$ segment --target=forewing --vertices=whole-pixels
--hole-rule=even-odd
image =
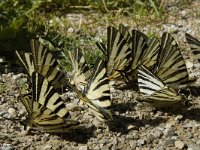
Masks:
[[[189,82],[189,75],[183,57],[179,48],[173,37],[168,33],[165,32],[162,37],[161,42],[161,48],[158,54],[156,65],[154,72],[166,85],[177,86],[182,86],[188,82]]]

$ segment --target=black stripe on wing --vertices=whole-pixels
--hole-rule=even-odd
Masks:
[[[36,72],[33,72],[32,77],[32,93],[33,101],[35,101],[39,103],[45,107],[46,107],[52,111],[52,113],[56,113],[59,117],[67,117],[69,116],[69,112],[59,95],[53,87],[49,84],[48,80],[47,80],[40,74]]]
[[[24,125],[27,126],[27,125],[30,126],[30,129],[34,129],[41,130],[45,132],[52,133],[59,133],[68,132],[76,128],[79,124],[79,122],[70,118],[70,115],[65,118],[60,117],[49,109],[37,102],[27,97],[22,98],[22,102],[28,111],[28,115],[26,119],[26,120],[19,121]],[[64,117],[66,117],[65,115]]]
[[[107,48],[106,47],[103,43],[99,42],[96,42],[97,47],[101,50],[106,57],[108,56],[107,52]],[[106,59],[108,59],[107,57]]]
[[[200,41],[197,39],[191,36],[190,34],[186,33],[185,35],[187,42],[189,45],[192,51],[195,56],[195,57],[200,63]]]
[[[119,31],[123,37],[126,41],[126,43],[131,44],[132,41],[131,36],[129,32],[128,27],[124,26],[123,24],[119,24]],[[130,46],[131,46],[131,45],[130,44]]]
[[[103,61],[98,61],[97,65],[94,67],[94,71],[91,77],[89,84],[86,86],[84,94],[85,94],[87,98],[91,100],[91,102],[98,100],[99,100],[100,103],[96,104],[94,104],[98,106],[99,107],[108,108],[108,110],[111,106],[110,95],[110,90],[109,81],[107,77],[105,65],[105,62]]]
[[[182,55],[180,50],[176,42],[172,36],[168,33],[164,32],[162,37],[161,40],[161,48],[158,54],[157,59],[155,66],[154,72],[165,84],[170,85],[175,87],[178,86],[182,86],[189,82],[189,75],[186,67],[185,62]]]

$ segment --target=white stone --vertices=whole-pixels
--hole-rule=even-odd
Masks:
[[[175,141],[175,147],[180,148],[178,149],[183,149],[185,145],[183,142],[178,140],[179,141]]]
[[[67,32],[69,33],[73,33],[74,31],[75,30],[71,27],[69,28],[68,28]]]
[[[10,118],[12,118],[16,117],[16,110],[13,108],[9,108],[8,111]]]
[[[81,146],[80,145],[79,150],[88,150],[88,149],[87,145],[83,146]]]

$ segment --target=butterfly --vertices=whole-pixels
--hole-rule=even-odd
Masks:
[[[167,85],[155,74],[149,71],[146,67],[141,65],[138,69],[138,75],[137,73],[138,79],[138,85],[140,93],[142,96],[143,97],[139,100],[145,102],[146,102],[155,107],[161,107],[166,106],[185,101],[184,97],[178,93],[175,89]]]
[[[107,74],[109,79],[122,79],[122,78],[121,72],[123,72],[129,64],[130,60],[131,52],[130,47],[128,43],[122,34],[119,30],[111,26],[110,25],[107,29],[107,45],[102,44],[104,43],[97,42],[96,44],[99,49],[105,54],[107,63]]]
[[[178,46],[178,45],[174,39],[169,33],[165,32],[166,33],[163,33],[161,40],[160,49],[158,53],[158,54],[155,66],[153,73],[157,75],[164,83],[165,84],[171,86],[175,88],[181,88],[185,87],[193,82],[194,81],[190,80],[185,61]]]
[[[70,60],[73,68],[73,70],[71,74],[73,74],[70,77],[70,83],[76,85],[77,88],[81,91],[82,91],[88,82],[88,80],[91,74],[90,71],[90,69],[86,62],[80,49],[76,49],[75,53],[73,53],[70,51],[68,51]]]
[[[32,39],[30,43],[31,43],[31,49],[32,53],[24,53],[20,51],[16,51],[16,53],[18,57],[19,60],[24,67],[28,75],[31,76],[34,71],[36,71],[44,76],[57,91],[62,91],[62,85],[68,84],[63,73],[58,70],[62,68],[61,67],[60,65],[57,61],[47,47],[46,47],[37,40]]]
[[[157,56],[160,46],[159,40],[155,37],[151,38],[148,37],[143,33],[138,30],[133,29],[131,32],[131,38],[128,39],[131,39],[131,52],[132,50],[131,56],[131,60],[129,68],[130,68],[128,72],[127,70],[126,77],[128,81],[130,81],[135,82],[137,79],[137,70],[139,65],[143,65],[147,67],[148,69],[152,70],[152,69],[156,62]]]
[[[76,86],[72,86],[72,88],[77,94],[82,104],[84,103],[85,104],[89,107],[89,111],[96,117],[101,121],[106,122],[113,119],[112,116],[110,109],[112,104],[110,98],[110,89],[109,80],[107,76],[107,71],[105,63],[105,61],[101,60],[99,61],[97,61],[90,78],[88,84],[85,86],[83,91],[79,91],[79,90]]]
[[[33,72],[31,76],[32,84],[32,88],[31,93],[25,94],[22,96],[20,96],[20,101],[22,102],[26,109],[28,113],[28,115],[25,120],[22,120],[21,123],[26,126],[30,126],[30,129],[35,129],[50,133],[59,133],[68,132],[72,130],[73,129],[77,128],[80,123],[76,120],[71,118],[69,111],[66,107],[62,100],[60,96],[56,91],[53,86],[50,85],[49,81],[45,78],[44,78],[42,74],[35,72]]]

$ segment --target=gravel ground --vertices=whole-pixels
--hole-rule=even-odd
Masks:
[[[24,135],[25,131],[18,121],[5,120],[4,118],[0,117],[0,146],[2,150],[19,149],[42,149],[40,150],[56,149],[93,150],[91,149],[102,150],[110,149],[115,150],[137,150],[156,149],[160,150],[165,149],[177,149],[200,150],[200,107],[199,98],[191,97],[195,105],[188,108],[178,105],[172,108],[158,109],[146,107],[136,101],[137,95],[132,89],[126,90],[111,88],[112,93],[114,121],[106,125],[100,122],[90,114],[84,106],[78,107],[74,102],[77,101],[74,94],[68,91],[63,97],[68,96],[72,101],[68,106],[71,110],[73,116],[79,117],[82,127],[69,133],[58,135],[51,135],[35,131],[28,135]],[[159,22],[154,25],[150,24],[140,28],[143,32],[152,31],[160,33],[166,31],[170,31],[179,42],[183,51],[185,57],[188,61],[188,68],[189,66],[191,76],[198,76],[198,64],[192,65],[196,63],[191,55],[185,42],[184,33],[187,32],[200,39],[200,21],[199,14],[200,2],[197,0],[192,2],[192,5],[184,8],[179,8],[175,5],[169,6],[169,16],[163,21]],[[5,91],[0,94],[0,116],[4,116],[12,118],[18,118],[24,116],[26,112],[21,103],[16,100],[19,95],[18,85],[16,87],[16,83],[24,74],[16,74],[10,73],[0,75],[0,85],[6,83]]]

